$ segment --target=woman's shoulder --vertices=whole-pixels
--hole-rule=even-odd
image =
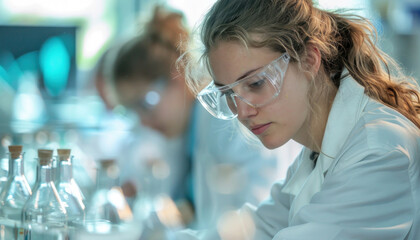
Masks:
[[[358,122],[355,127],[354,131],[359,133],[364,133],[365,139],[367,146],[378,147],[387,147],[408,146],[413,145],[418,148],[420,143],[420,129],[412,122],[403,115],[397,111],[376,101],[371,100],[366,106]]]
[[[384,165],[387,162],[382,159],[387,159],[393,162],[396,158],[408,160],[404,161],[407,165],[414,162],[419,162],[420,156],[420,129],[416,127],[413,123],[397,111],[377,102],[372,100],[366,106],[359,119],[349,135],[338,156],[334,165],[340,169],[344,167],[359,163],[365,160],[381,160]]]

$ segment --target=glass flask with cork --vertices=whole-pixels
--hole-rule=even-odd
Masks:
[[[1,217],[13,220],[20,221],[22,220],[22,209],[25,203],[31,195],[32,192],[24,173],[24,153],[21,145],[11,145],[8,147],[9,151],[9,166],[8,179],[3,188],[0,194],[0,215]]]
[[[132,220],[132,212],[125,198],[121,189],[118,185],[119,175],[119,169],[115,161],[111,159],[109,160],[104,160],[100,161],[100,166],[97,173],[97,188],[92,198],[88,207],[87,218],[90,221],[105,221],[111,224],[118,224]]]
[[[32,195],[25,204],[23,210],[23,221],[34,226],[39,225],[46,229],[65,227],[67,224],[67,216],[65,207],[59,196],[53,181],[52,176],[51,166],[53,151],[46,149],[38,149],[38,157],[37,176]]]
[[[57,176],[56,187],[59,195],[66,209],[69,225],[77,221],[79,222],[84,220],[85,216],[85,206],[83,194],[78,185],[73,177],[73,169],[72,162],[71,149],[57,149],[57,167],[56,172]]]

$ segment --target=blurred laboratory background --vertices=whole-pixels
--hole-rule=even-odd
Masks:
[[[116,104],[113,94],[99,78],[106,77],[107,69],[103,69],[104,54],[113,54],[111,47],[116,46],[141,31],[143,25],[151,16],[156,4],[164,5],[183,12],[191,31],[198,24],[202,16],[215,0],[49,0],[0,0],[0,146],[1,172],[8,172],[8,145],[22,145],[25,153],[25,174],[31,187],[35,183],[37,162],[35,159],[39,148],[55,149],[60,148],[72,149],[74,177],[87,199],[93,194],[97,177],[98,162],[105,160],[114,160],[118,163],[120,184],[126,180],[139,178],[138,169],[142,167],[136,164],[144,158],[153,159],[164,159],[168,145],[160,135],[140,126],[138,117],[123,107]],[[399,62],[407,74],[420,80],[420,0],[317,0],[320,7],[327,9],[337,9],[344,8],[370,19],[377,29],[380,40],[376,43],[387,53]],[[156,177],[166,178],[171,172],[171,165],[158,164]]]

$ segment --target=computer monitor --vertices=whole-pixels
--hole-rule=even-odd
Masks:
[[[13,88],[17,88],[22,78],[30,76],[35,78],[44,98],[59,98],[70,95],[75,93],[76,87],[76,39],[77,27],[73,26],[45,26],[11,25],[0,25],[0,81],[6,81]]]

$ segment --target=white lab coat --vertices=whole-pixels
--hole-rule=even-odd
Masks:
[[[251,215],[256,230],[248,225],[241,229],[243,236],[235,239],[275,240],[308,239],[333,240],[374,239],[389,240],[402,239],[413,240],[420,239],[420,130],[411,122],[399,113],[366,96],[363,87],[350,77],[346,77],[342,82],[330,112],[322,144],[322,152],[315,167],[313,161],[309,159],[310,149],[304,148],[289,170],[285,182],[273,184],[270,197],[256,208],[247,204],[237,212],[242,216]],[[200,232],[186,231],[178,234],[178,239],[218,239],[216,231]]]

